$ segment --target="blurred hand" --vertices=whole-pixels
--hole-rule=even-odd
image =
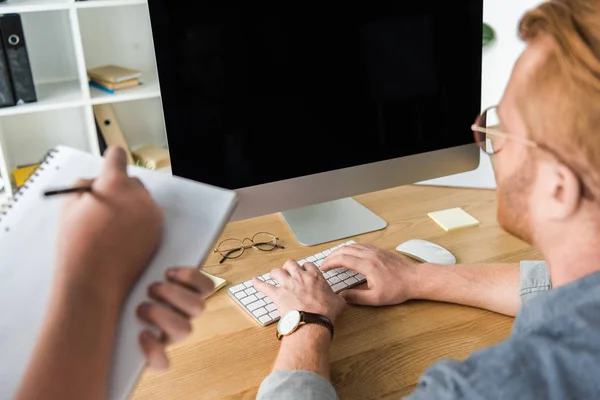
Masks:
[[[417,278],[418,263],[407,257],[368,245],[360,244],[351,244],[343,247],[331,253],[320,266],[323,271],[328,271],[335,268],[344,268],[355,271],[365,276],[367,280],[367,288],[349,289],[339,293],[349,304],[378,306],[399,304],[411,299],[411,289],[419,282]]]
[[[172,268],[166,272],[166,281],[152,284],[148,289],[148,293],[151,298],[162,303],[148,302],[138,306],[137,315],[144,321],[157,327],[162,333],[162,338],[158,338],[150,331],[143,331],[140,336],[140,343],[147,359],[147,365],[154,370],[165,370],[168,366],[168,359],[165,351],[167,346],[185,339],[192,332],[191,320],[201,314],[204,309],[204,301],[214,288],[212,280],[202,274],[195,268]]]
[[[319,314],[324,316],[334,323],[347,307],[343,298],[335,294],[317,267],[311,263],[306,263],[301,267],[295,260],[288,260],[281,268],[277,268],[271,271],[270,276],[279,283],[278,287],[255,278],[252,283],[256,289],[272,299],[280,315],[284,315],[291,310],[295,310]]]
[[[120,306],[127,296],[132,287],[151,259],[160,242],[164,218],[162,209],[154,202],[149,193],[138,179],[128,177],[126,170],[126,154],[121,148],[109,148],[105,155],[104,168],[96,179],[78,181],[76,185],[92,185],[92,192],[70,195],[65,199],[58,236],[58,260],[57,280],[59,285],[84,287],[88,290],[100,290],[103,296],[112,298]]]

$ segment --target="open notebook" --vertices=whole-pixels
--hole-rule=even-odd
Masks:
[[[24,374],[42,323],[51,288],[54,268],[56,234],[62,196],[43,198],[43,190],[68,187],[78,178],[96,177],[102,168],[103,158],[66,147],[58,147],[51,152],[23,190],[15,196],[15,201],[0,217],[0,399],[12,399]],[[147,296],[147,288],[150,283],[164,279],[164,271],[171,266],[199,266],[210,251],[235,207],[237,198],[235,192],[136,167],[129,166],[129,175],[138,177],[165,211],[165,227],[161,246],[151,263],[134,288],[123,309],[112,364],[109,398],[113,400],[126,398],[134,387],[145,364],[144,358],[138,344],[138,335],[145,326],[135,316],[135,309]]]

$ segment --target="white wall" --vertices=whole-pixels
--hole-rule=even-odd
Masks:
[[[527,10],[532,8],[543,2],[539,0],[484,0],[484,22],[488,23],[496,32],[495,41],[483,48],[482,71],[482,109],[499,103],[502,97],[514,64],[525,46],[518,36],[518,25],[521,18]],[[480,165],[478,170],[423,182],[420,184],[443,186],[466,187],[495,188],[496,185],[490,160],[488,156],[482,152]]]
[[[482,104],[483,108],[499,103],[511,73],[514,63],[524,48],[524,44],[518,37],[518,22],[527,10],[543,2],[539,0],[485,0],[484,5],[484,21],[491,25],[495,30],[497,35],[495,41],[483,49]]]

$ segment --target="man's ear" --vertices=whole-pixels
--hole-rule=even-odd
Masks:
[[[545,196],[547,200],[544,212],[548,218],[556,220],[563,220],[573,215],[580,207],[582,190],[581,183],[577,175],[569,168],[563,164],[558,162],[545,163],[540,172],[542,175],[542,183],[544,187]]]

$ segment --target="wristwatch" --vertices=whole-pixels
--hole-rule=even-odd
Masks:
[[[317,324],[326,327],[331,332],[331,338],[333,338],[334,333],[334,329],[333,325],[329,319],[322,315],[306,312],[294,310],[291,310],[282,317],[280,319],[277,326],[277,337],[280,341],[283,336],[289,335],[296,331],[301,326],[305,324]]]

